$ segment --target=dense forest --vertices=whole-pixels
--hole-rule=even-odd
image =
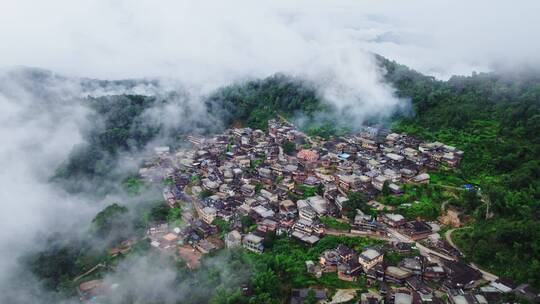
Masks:
[[[120,153],[140,150],[153,138],[160,132],[160,125],[151,125],[142,119],[142,112],[159,102],[156,98],[142,96],[126,95],[124,96],[112,96],[97,98],[87,98],[87,104],[93,110],[89,118],[90,125],[84,136],[85,142],[72,150],[67,161],[58,168],[53,180],[61,183],[69,190],[75,192],[87,191],[106,188],[108,179],[116,172],[110,169],[114,167]]]
[[[388,71],[384,78],[397,89],[396,95],[411,99],[415,115],[396,118],[392,126],[395,130],[413,134],[428,140],[437,140],[454,145],[466,152],[459,170],[447,173],[479,187],[479,196],[471,192],[458,207],[472,217],[467,228],[455,231],[452,235],[470,260],[500,275],[540,287],[540,148],[540,77],[534,73],[486,73],[440,81],[378,56],[379,63]],[[56,172],[55,181],[73,181],[67,185],[74,191],[84,191],[84,185],[108,181],[116,160],[124,153],[140,152],[149,142],[159,137],[175,139],[192,129],[183,129],[178,132],[167,132],[161,123],[150,124],[143,118],[148,109],[169,103],[169,98],[126,95],[87,99],[94,111],[86,137],[87,143],[74,149],[69,160]],[[206,115],[223,122],[222,126],[239,125],[265,129],[267,120],[278,114],[289,117],[302,114],[310,118],[321,112],[332,112],[331,107],[323,102],[311,85],[282,75],[277,75],[265,79],[236,84],[220,89],[205,98]],[[227,301],[204,298],[215,303],[231,303],[235,301],[250,303],[274,303],[280,287],[300,286],[304,278],[294,276],[301,263],[283,252],[297,250],[298,254],[313,257],[318,248],[305,253],[298,245],[279,238],[268,248],[273,248],[256,260],[236,254],[231,262],[236,265],[238,259],[244,263],[248,260],[255,274],[249,278],[255,293],[251,299],[243,297],[238,290],[216,289]],[[65,250],[65,245],[51,251],[42,253],[48,260],[57,252],[64,264],[52,268],[40,263],[39,255],[31,260],[37,273],[44,273],[49,285],[61,290],[62,280],[58,277],[78,273],[87,268],[76,262],[81,257],[77,248]],[[123,209],[115,207],[97,217],[93,224],[95,233],[104,234],[111,227],[119,224],[105,217],[112,210],[123,216]],[[327,137],[339,132],[325,121],[318,126],[307,125],[306,132]],[[427,205],[423,210],[410,210],[409,218],[425,213],[433,219],[438,211]],[[406,192],[412,197],[426,197],[431,200],[430,192],[427,188]],[[167,219],[166,211],[153,208],[151,212]],[[70,268],[67,273],[56,273],[64,267]],[[204,131],[207,125],[201,125],[197,130]],[[75,272],[71,267],[78,267]]]
[[[267,122],[278,114],[288,117],[291,117],[300,113],[309,117],[317,113],[330,110],[330,105],[321,103],[321,98],[317,95],[316,91],[312,84],[285,76],[285,75],[278,74],[262,80],[254,80],[225,87],[218,90],[208,98],[206,102],[209,113],[216,113],[224,110],[226,114],[226,121],[230,123],[239,122],[247,126],[263,130],[267,129]]]
[[[428,139],[436,140],[455,145],[465,151],[465,156],[457,173],[462,178],[480,186],[483,203],[468,210],[475,219],[470,228],[455,232],[455,239],[471,260],[503,276],[510,277],[522,282],[529,282],[536,286],[540,285],[540,192],[540,95],[540,74],[531,72],[497,74],[493,73],[474,74],[469,77],[457,76],[445,81],[438,81],[383,58],[379,58],[388,72],[386,77],[398,90],[399,95],[412,98],[416,116],[396,121],[394,128]]]

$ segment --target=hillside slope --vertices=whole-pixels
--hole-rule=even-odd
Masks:
[[[378,56],[380,62],[388,72],[385,77],[397,90],[398,96],[412,99],[415,116],[395,119],[394,129],[417,135],[423,138],[452,144],[465,151],[465,156],[457,176],[481,187],[483,202],[460,207],[474,218],[472,228],[454,233],[456,241],[473,261],[503,276],[540,285],[540,213],[540,101],[540,77],[538,73],[474,74],[469,77],[454,77],[447,81],[440,81]],[[86,135],[88,144],[74,150],[71,157],[58,172],[57,177],[63,180],[94,181],[108,181],[104,177],[120,153],[136,152],[158,136],[165,138],[174,133],[172,140],[191,129],[164,132],[163,121],[156,121],[154,125],[141,124],[142,117],[148,108],[167,104],[169,99],[130,95],[106,97],[90,100],[98,115],[102,116]],[[265,121],[278,113],[290,116],[300,113],[310,115],[329,110],[311,85],[281,75],[222,88],[206,99],[206,116],[227,126],[234,122],[255,128],[265,128]],[[199,125],[197,130],[201,132],[220,127],[213,123]],[[485,215],[488,201],[489,217]]]
[[[477,206],[467,206],[474,218],[473,228],[456,232],[456,241],[473,261],[502,275],[539,286],[540,282],[540,189],[540,101],[540,74],[528,72],[505,74],[488,73],[474,74],[469,77],[453,77],[447,81],[438,81],[383,58],[378,58],[388,71],[386,78],[397,88],[400,95],[411,97],[416,115],[411,118],[404,118],[395,122],[395,128],[425,138],[452,144],[464,150],[465,154],[459,174],[465,179],[481,186],[484,203]],[[489,213],[486,218],[486,209],[489,202]]]

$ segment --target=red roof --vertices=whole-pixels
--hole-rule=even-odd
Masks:
[[[314,151],[305,149],[302,149],[302,150],[298,152],[297,156],[300,160],[301,159],[309,161],[316,161],[318,158],[318,153]]]

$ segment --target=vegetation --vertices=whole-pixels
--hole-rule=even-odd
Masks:
[[[410,252],[406,253],[402,253],[395,251],[387,251],[384,256],[384,260],[388,265],[392,265],[397,266],[399,262],[406,258],[412,257],[419,256],[419,251],[417,250],[413,250]]]
[[[181,218],[182,214],[182,210],[180,208],[176,207],[174,207],[169,210],[167,217],[167,222],[170,224],[174,224],[178,223]]]
[[[264,187],[265,186],[261,183],[256,183],[255,186],[255,193],[258,194],[259,194]]]
[[[307,296],[305,300],[305,304],[315,304],[317,303],[316,294],[314,290],[312,289],[310,289],[307,294]]]
[[[214,225],[218,227],[222,235],[224,235],[227,233],[231,231],[231,225],[232,223],[221,218],[217,218],[211,223]]]
[[[196,175],[192,175],[190,178],[190,183],[193,184],[197,184],[199,183],[201,179],[200,176]]]
[[[365,247],[380,243],[380,241],[367,238],[357,237],[349,237],[325,236],[316,244],[311,248],[293,239],[286,237],[282,237],[275,239],[271,247],[265,248],[265,252],[259,255],[253,255],[253,274],[251,282],[257,295],[250,300],[271,298],[274,301],[262,303],[280,303],[288,295],[291,288],[314,286],[320,286],[335,290],[338,288],[365,288],[364,281],[353,282],[343,281],[338,279],[336,274],[325,274],[321,278],[317,278],[311,274],[307,273],[305,261],[310,260],[317,261],[320,255],[324,250],[336,248],[340,244],[344,244],[357,250],[361,250]]]
[[[168,186],[174,185],[174,180],[170,177],[168,177],[164,179],[163,178],[162,183],[163,185]]]
[[[169,217],[169,213],[173,210],[164,202],[158,202],[154,203],[150,210],[148,214],[148,221],[153,222],[163,222],[167,221]]]
[[[357,213],[357,210],[361,210],[365,212],[369,212],[371,211],[368,205],[367,206],[367,201],[365,197],[362,193],[350,191],[348,194],[347,201],[343,202],[342,210],[343,214],[353,221]]]
[[[322,195],[324,191],[322,184],[320,184],[317,186],[311,186],[305,185],[301,184],[303,185],[298,185],[299,188],[303,190],[304,194],[303,195],[303,199],[317,195]]]
[[[83,192],[104,195],[112,190],[112,185],[122,180],[128,193],[137,194],[140,188],[136,180],[114,169],[119,155],[139,152],[153,139],[159,134],[174,146],[182,135],[191,130],[206,132],[215,131],[236,121],[253,128],[266,129],[268,120],[279,114],[291,117],[300,112],[308,118],[320,112],[330,112],[329,106],[322,103],[312,85],[280,74],[264,79],[228,86],[218,90],[205,101],[207,109],[207,119],[194,120],[189,124],[170,130],[166,128],[160,122],[147,119],[144,114],[150,107],[159,109],[165,107],[169,100],[183,98],[177,93],[161,98],[136,95],[123,95],[94,98],[88,98],[88,104],[93,111],[88,119],[92,124],[84,135],[85,143],[74,148],[71,152],[68,160],[59,167],[52,180],[62,184],[70,192]],[[184,105],[186,113],[193,111],[188,105]],[[256,160],[251,167],[256,168],[261,162]]]
[[[255,169],[259,167],[262,163],[263,165],[264,159],[262,158],[257,158],[259,159],[251,160],[250,161],[250,167],[251,169]]]
[[[283,152],[288,155],[292,155],[292,153],[296,150],[296,146],[294,142],[287,140],[285,140],[282,144]]]
[[[89,98],[88,103],[94,112],[88,120],[94,123],[84,136],[86,143],[78,146],[72,150],[68,159],[63,165],[59,167],[53,179],[64,184],[68,190],[75,192],[94,189],[85,189],[90,184],[98,188],[107,188],[108,179],[113,175],[111,168],[114,168],[119,153],[133,151],[143,148],[160,130],[159,126],[153,126],[146,123],[141,116],[146,109],[158,102],[155,98],[141,96],[127,95],[96,98]]]
[[[204,189],[199,193],[199,197],[202,199],[212,196],[214,194],[211,190],[205,189]]]
[[[113,203],[97,214],[92,221],[92,229],[98,236],[105,237],[109,235],[114,232],[126,230],[128,224],[127,217],[128,209],[115,203]]]
[[[478,261],[482,266],[492,270],[498,274],[505,277],[511,277],[520,282],[529,282],[537,285],[540,280],[540,265],[538,258],[536,244],[540,237],[538,222],[527,219],[518,220],[518,219],[501,218],[501,219],[486,221],[479,221],[470,229],[461,229],[453,232],[452,237],[455,242],[464,252],[468,258],[474,261]]]
[[[310,197],[317,195],[322,195],[324,191],[323,187],[322,185],[314,186],[309,186],[304,184],[300,184],[296,186],[297,188],[301,189],[302,193],[301,195],[297,194],[293,191],[289,191],[288,195],[291,200],[295,201],[300,200],[304,200]]]
[[[340,230],[345,230],[349,231],[351,229],[351,225],[349,223],[342,221],[330,216],[322,216],[320,219],[323,224],[329,228]]]
[[[54,235],[47,241],[48,245],[45,250],[37,252],[32,252],[22,258],[22,262],[40,279],[42,283],[47,289],[60,292],[66,296],[71,296],[75,295],[75,287],[72,281],[74,277],[87,271],[108,257],[105,251],[96,249],[90,242],[85,242],[68,239],[65,239],[63,235]]]
[[[398,208],[398,213],[399,213],[405,216],[405,218],[409,220],[419,218],[426,220],[435,220],[440,215],[441,211],[439,204],[432,202],[419,201],[415,201],[409,205],[403,205]]]
[[[298,112],[308,116],[312,115],[323,110],[325,107],[321,102],[314,89],[310,84],[282,75],[276,75],[262,80],[255,80],[222,88],[210,97],[206,103],[210,112],[225,112],[224,117],[226,122],[231,123],[236,120],[240,121],[247,126],[263,130],[267,130],[267,121],[274,118],[277,113],[287,116],[291,116]]]
[[[408,219],[421,218],[427,220],[434,220],[440,215],[442,202],[447,201],[451,201],[456,204],[459,200],[456,198],[460,197],[453,192],[446,191],[446,189],[437,185],[427,184],[422,184],[418,185],[414,184],[405,184],[403,187],[404,193],[398,196],[383,193],[378,199],[383,204],[391,206],[396,206],[398,211]]]
[[[142,204],[137,208],[131,211],[126,207],[115,203],[108,206],[98,213],[92,221],[90,227],[93,234],[87,234],[74,239],[73,236],[56,234],[47,241],[47,247],[42,250],[29,253],[20,261],[25,265],[40,279],[46,288],[59,292],[64,296],[74,296],[76,291],[76,283],[73,279],[99,264],[103,265],[102,269],[115,264],[117,260],[108,254],[108,248],[119,245],[119,242],[129,237],[142,236],[145,228],[149,222],[173,221],[178,219],[181,213],[179,208],[171,208],[162,202],[158,202],[151,204]],[[133,244],[129,254],[144,254],[150,247],[148,240],[141,240]],[[136,228],[143,227],[142,231]],[[117,258],[124,258],[122,255]]]
[[[319,118],[319,120],[314,120],[308,123],[304,128],[309,136],[318,136],[324,139],[328,139],[333,136],[342,136],[350,132],[350,129],[346,127],[340,126],[340,122],[336,122],[333,118],[327,118],[325,119]]]
[[[123,188],[129,195],[134,196],[141,194],[147,186],[144,182],[137,174],[134,174],[129,176],[123,180],[122,185]]]

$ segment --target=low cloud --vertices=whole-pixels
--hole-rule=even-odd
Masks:
[[[78,225],[79,221],[86,219],[93,208],[85,204],[75,197],[69,196],[47,182],[49,178],[56,168],[67,156],[73,146],[82,140],[79,130],[84,126],[84,118],[88,110],[74,99],[72,88],[68,83],[47,83],[47,91],[37,86],[28,88],[36,82],[30,76],[13,72],[7,73],[0,73],[0,138],[2,145],[0,152],[0,199],[1,205],[0,222],[0,292],[4,297],[14,293],[13,287],[10,283],[19,266],[17,259],[30,248],[37,248],[35,236],[38,232],[48,234],[57,231],[69,231]]]
[[[246,264],[238,265],[239,261],[231,256],[237,253],[226,250],[216,255],[204,258],[201,268],[188,272],[184,265],[181,272],[176,270],[173,260],[164,257],[155,252],[142,255],[132,255],[118,265],[115,272],[109,274],[103,279],[104,285],[110,288],[110,292],[104,293],[102,297],[106,303],[161,303],[165,304],[172,303],[206,303],[213,297],[215,290],[225,288],[240,288],[241,284],[249,282],[250,268]]]

